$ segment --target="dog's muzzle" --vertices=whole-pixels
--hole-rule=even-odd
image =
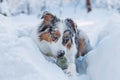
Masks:
[[[57,57],[58,58],[63,57],[65,55],[65,51],[64,50],[60,50],[56,53],[58,54]]]

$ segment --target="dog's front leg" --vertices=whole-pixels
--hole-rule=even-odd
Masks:
[[[73,56],[69,56],[68,58],[67,56],[68,65],[68,69],[67,67],[66,73],[70,75],[75,75],[76,73],[76,68],[75,61],[75,57]]]

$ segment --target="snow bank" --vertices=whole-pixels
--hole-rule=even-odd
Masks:
[[[9,19],[0,15],[0,34],[0,80],[68,80],[67,76],[64,73],[58,66],[50,62],[48,62],[40,52],[38,48],[31,38],[31,37],[26,34],[27,32],[28,34],[30,30],[27,28],[28,30],[25,31],[26,28],[22,27],[19,27],[17,31],[16,27],[15,29],[11,21],[11,19]],[[24,29],[19,29],[22,28]],[[25,34],[20,34],[23,33]],[[7,24],[8,23],[10,24]]]
[[[87,55],[88,67],[88,75],[90,76],[91,80],[120,80],[120,68],[119,70],[120,66],[120,63],[117,61],[120,61],[120,44],[119,46],[120,42],[120,16],[117,16],[115,15],[109,18],[111,19],[109,20],[107,25],[102,29],[104,30],[100,32],[99,39],[99,43],[97,47]]]

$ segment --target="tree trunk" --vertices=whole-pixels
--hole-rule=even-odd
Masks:
[[[87,12],[90,12],[92,10],[91,5],[91,1],[90,0],[86,0]]]

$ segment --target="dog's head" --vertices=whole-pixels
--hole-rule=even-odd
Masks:
[[[62,38],[62,34],[61,27],[63,26],[60,26],[61,20],[54,15],[48,12],[44,12],[44,13],[41,18],[42,19],[43,19],[41,26],[38,28],[38,32],[40,35],[39,34],[40,41],[45,41],[48,45],[50,49],[50,54],[55,57],[60,57],[64,55],[65,53],[65,48],[62,44],[61,46],[62,41],[61,36]]]
[[[49,43],[49,45],[51,52],[52,56],[59,57],[61,57],[65,55],[66,53],[67,55],[67,50],[70,50],[74,42],[73,43],[74,39],[74,35],[76,32],[76,27],[73,21],[70,19],[61,20],[52,14],[48,12],[45,12],[42,17],[43,21],[39,29],[38,30],[39,34],[40,32],[40,41],[47,41],[45,42]]]
[[[57,26],[58,28],[60,33],[60,37],[58,43],[56,44],[60,44],[58,46],[58,50],[60,50],[66,53],[64,53],[66,57],[66,55],[71,55],[72,57],[71,53],[73,53],[74,56],[76,53],[76,49],[77,51],[75,41],[75,36],[77,32],[77,27],[73,20],[71,19],[66,19],[64,20],[60,20],[58,24],[57,22]],[[64,55],[60,55],[59,57],[63,56]]]

